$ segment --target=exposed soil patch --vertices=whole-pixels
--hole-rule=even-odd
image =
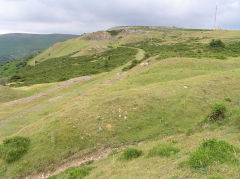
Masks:
[[[85,40],[89,40],[102,41],[109,40],[113,37],[110,35],[111,34],[105,31],[98,31],[100,32],[91,33],[84,35],[82,39]]]

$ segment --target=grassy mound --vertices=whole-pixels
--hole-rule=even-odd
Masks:
[[[14,137],[5,139],[0,147],[0,158],[4,159],[6,162],[10,163],[15,161],[21,158],[28,150],[30,143],[30,139],[25,137],[17,136]]]
[[[180,150],[180,149],[172,145],[168,144],[162,144],[164,145],[159,145],[156,147],[155,147],[149,151],[148,156],[148,157],[159,156],[166,157],[170,157],[170,156],[175,154],[179,152]]]
[[[204,168],[216,162],[222,163],[227,162],[236,162],[237,160],[235,156],[236,152],[239,152],[239,149],[230,144],[225,141],[219,141],[215,139],[208,139],[210,140],[206,140],[190,155],[189,162],[190,167],[195,169]]]

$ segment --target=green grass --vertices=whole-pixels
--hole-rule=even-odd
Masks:
[[[212,176],[210,177],[206,178],[208,179],[225,179],[223,177],[219,176]]]
[[[190,156],[189,160],[189,164],[191,168],[198,169],[207,167],[215,162],[223,163],[226,162],[232,163],[230,162],[237,163],[238,161],[235,156],[239,151],[239,149],[237,148],[225,141],[219,141],[215,139],[210,139],[202,142],[202,143]]]
[[[76,167],[72,167],[68,169],[62,173],[58,175],[53,175],[55,176],[48,177],[48,179],[67,179],[65,178],[70,179],[82,179],[86,177],[86,176],[90,174],[90,173],[93,168],[94,167],[84,167],[80,168]]]
[[[131,59],[121,59],[126,61],[110,70],[102,70],[105,72],[92,75],[91,80],[71,84],[65,88],[28,102],[23,102],[12,105],[6,105],[5,102],[18,98],[45,91],[58,85],[53,83],[18,88],[0,87],[4,91],[3,100],[0,104],[0,140],[15,135],[26,136],[30,138],[31,144],[28,152],[21,159],[9,165],[4,160],[0,160],[0,174],[4,177],[17,177],[50,171],[69,159],[74,160],[90,152],[106,147],[122,148],[121,146],[130,146],[147,153],[159,144],[167,143],[176,146],[170,141],[177,141],[176,147],[182,150],[171,157],[143,157],[127,162],[118,161],[121,153],[112,155],[105,159],[95,162],[90,166],[96,166],[86,178],[154,178],[178,176],[182,178],[205,178],[209,176],[222,176],[226,178],[237,178],[239,171],[237,166],[227,162],[211,164],[204,173],[194,172],[186,165],[178,168],[178,163],[188,160],[189,156],[198,146],[204,138],[215,138],[232,143],[236,147],[240,146],[239,139],[239,120],[240,113],[239,105],[240,95],[239,91],[240,65],[239,57],[229,57],[224,60],[203,57],[197,58],[178,57],[158,60],[156,55],[161,55],[156,49],[151,50],[146,43],[149,65],[144,67],[137,65],[125,73],[121,70],[131,63]],[[147,33],[160,40],[153,42],[160,45],[169,45],[166,50],[169,51],[171,46],[166,42],[170,41],[174,44],[187,36],[198,37],[207,36],[208,38],[199,40],[207,47],[211,39],[223,38],[227,49],[228,43],[238,36],[237,32],[213,31],[200,32],[194,31],[170,31],[166,29]],[[195,131],[188,136],[184,135],[188,129],[195,129],[205,116],[211,113],[211,105],[216,101],[224,101],[225,98],[231,98],[232,102],[224,102],[231,115],[224,125],[213,127],[214,124],[204,124],[203,130]],[[121,38],[121,43],[148,38],[143,34],[135,34]],[[195,47],[178,45],[175,49],[183,52],[187,49]],[[111,51],[106,51],[96,55],[108,57]],[[45,59],[34,68],[44,63],[55,64]],[[108,66],[105,58],[100,65]],[[74,71],[70,67],[69,79]],[[163,37],[162,33],[166,33],[164,41],[159,37]],[[126,54],[124,49],[119,55]],[[66,71],[62,76],[68,76]],[[126,49],[133,51],[132,47]],[[170,38],[175,35],[178,38]],[[15,95],[23,91],[21,95]],[[81,59],[88,57],[77,57]],[[205,50],[201,49],[201,53]]]
[[[180,153],[180,149],[172,145],[168,144],[159,144],[159,145],[151,149],[148,153],[148,157],[160,156],[163,157],[171,157],[169,156],[174,155],[178,153],[179,151]]]

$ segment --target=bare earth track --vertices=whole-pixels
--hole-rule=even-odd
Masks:
[[[67,87],[72,84],[75,83],[82,81],[86,81],[91,79],[91,77],[89,76],[83,76],[81,77],[76,78],[72,79],[71,79],[62,83],[56,87],[44,92],[28,97],[20,99],[19,99],[6,103],[6,105],[11,105],[24,102],[28,102],[39,98],[43,96],[45,96],[54,92],[62,89]]]

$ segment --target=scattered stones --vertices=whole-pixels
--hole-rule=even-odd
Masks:
[[[139,65],[143,67],[145,66],[148,66],[150,64],[147,62],[143,62]]]

